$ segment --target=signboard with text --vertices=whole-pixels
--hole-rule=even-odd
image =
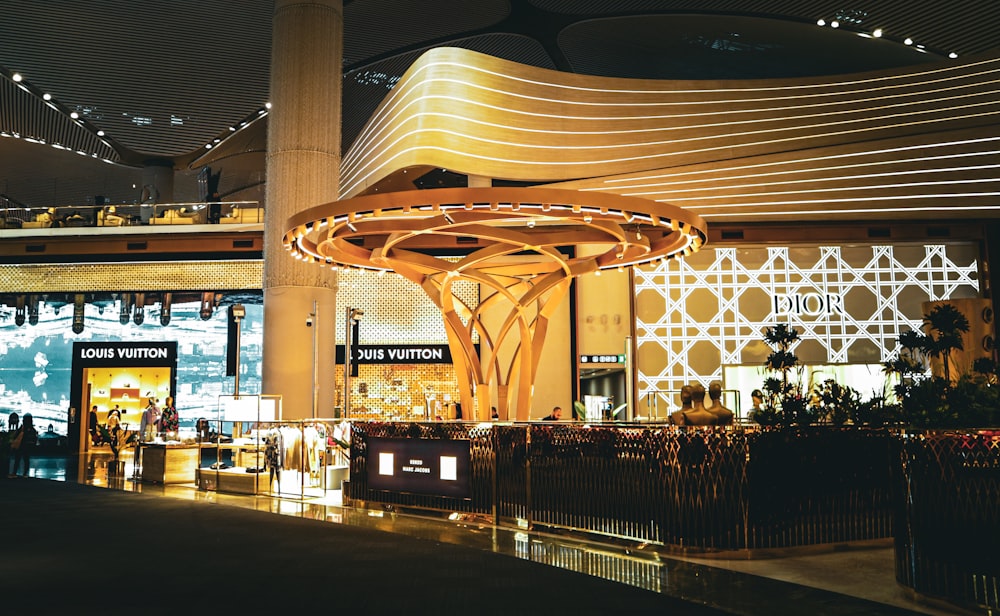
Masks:
[[[610,363],[625,364],[625,354],[609,354],[607,355],[580,355],[580,364],[597,363]]]
[[[425,440],[411,439],[367,438],[367,474],[368,484],[371,489],[459,498],[471,498],[471,463],[470,442],[466,440]]]

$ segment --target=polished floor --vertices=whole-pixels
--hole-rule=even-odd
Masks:
[[[594,543],[571,537],[495,527],[479,520],[447,519],[343,507],[338,490],[324,498],[236,495],[199,490],[195,484],[163,485],[137,481],[132,459],[125,458],[125,473],[109,474],[105,458],[98,455],[71,460],[61,457],[35,458],[30,477],[92,486],[219,507],[234,507],[329,523],[343,527],[380,531],[508,556],[641,589],[682,601],[694,608],[709,608],[717,613],[746,614],[970,614],[944,603],[918,597],[894,582],[892,546],[887,542],[814,553],[783,554],[779,557],[742,560],[696,557],[665,553],[650,546],[627,547]],[[18,485],[31,479],[9,479],[7,485]],[[6,491],[0,482],[0,497]],[[670,613],[688,613],[672,609]]]

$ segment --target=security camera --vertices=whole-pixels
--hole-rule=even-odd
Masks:
[[[313,318],[310,316],[309,318],[308,316],[305,322],[305,323],[307,327],[312,327],[313,323]]]

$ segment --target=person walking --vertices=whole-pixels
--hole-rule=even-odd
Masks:
[[[11,445],[13,452],[13,468],[8,476],[12,478],[17,476],[18,468],[23,460],[23,471],[22,476],[27,477],[29,472],[31,455],[38,443],[38,433],[33,424],[33,416],[29,413],[24,415],[19,429],[14,433]]]

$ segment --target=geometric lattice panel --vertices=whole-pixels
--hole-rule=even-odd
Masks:
[[[69,263],[0,265],[0,293],[55,293],[155,291],[251,290],[262,289],[263,260],[248,260],[99,263]]]
[[[686,258],[635,268],[637,364],[640,395],[656,391],[677,392],[685,383],[723,380],[723,366],[762,365],[770,349],[762,340],[765,329],[782,322],[797,329],[801,337],[794,348],[802,364],[871,364],[885,362],[895,352],[899,333],[922,326],[922,302],[980,296],[978,246],[972,243],[930,244],[707,248]]]
[[[448,342],[441,311],[421,288],[403,276],[390,272],[382,274],[360,270],[350,270],[340,269],[338,275],[337,309],[339,314],[348,307],[364,309],[365,315],[360,322],[360,344],[443,344]],[[468,281],[457,281],[451,289],[457,298],[473,309],[479,304],[479,285]],[[343,343],[344,331],[337,331],[337,341]]]

